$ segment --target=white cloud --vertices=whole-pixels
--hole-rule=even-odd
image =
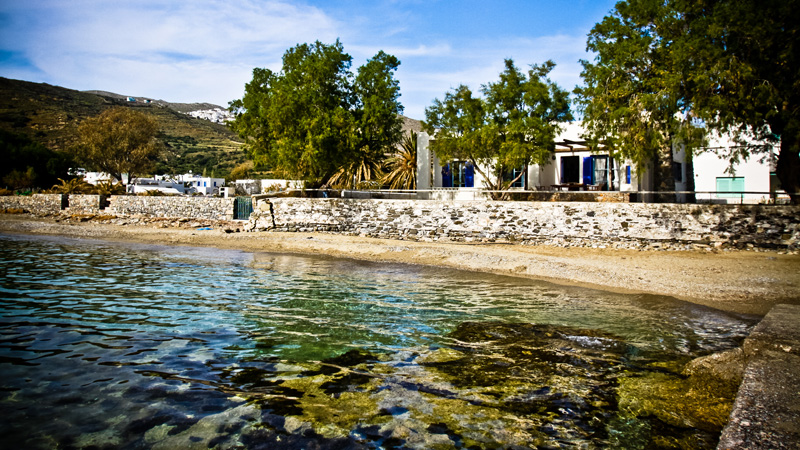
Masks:
[[[464,83],[477,92],[481,85],[495,80],[503,67],[503,59],[511,57],[520,68],[552,58],[557,64],[550,77],[568,91],[581,81],[578,60],[585,57],[585,33],[579,30],[566,34],[479,39],[475,37],[437,34],[415,28],[425,7],[390,2],[381,4],[389,9],[376,16],[376,6],[368,11],[332,4],[317,8],[304,3],[279,0],[199,0],[180,2],[165,0],[72,0],[29,0],[25,2],[0,2],[0,20],[5,16],[4,27],[0,27],[0,40],[14,57],[6,60],[19,62],[0,65],[1,75],[56,84],[75,89],[103,89],[129,95],[155,97],[170,101],[206,101],[224,105],[241,95],[254,67],[266,67],[279,71],[283,52],[298,43],[320,41],[330,43],[340,37],[346,51],[354,56],[355,68],[382,49],[402,60],[397,73],[407,116],[422,118],[426,106],[452,88]]]
[[[123,94],[154,96],[163,95],[167,101],[209,101],[224,104],[240,95],[253,67],[277,67],[285,50],[299,43],[320,40],[332,42],[336,39],[338,24],[317,8],[276,1],[239,0],[235,1],[202,0],[189,2],[164,1],[131,2],[78,1],[74,2],[35,1],[26,10],[15,9],[17,33],[22,41],[18,43],[32,65],[42,71],[35,78],[77,89],[101,89],[116,90]]]

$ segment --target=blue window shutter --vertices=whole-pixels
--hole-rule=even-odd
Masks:
[[[450,165],[448,162],[442,169],[442,187],[452,187],[452,175],[450,169]]]
[[[626,167],[626,184],[631,184],[631,166],[629,165],[627,166]]]
[[[467,163],[466,165],[465,172],[465,176],[466,180],[465,185],[467,187],[474,187],[474,167],[471,163]]]
[[[593,184],[593,159],[591,156],[583,158],[583,183],[587,185]]]

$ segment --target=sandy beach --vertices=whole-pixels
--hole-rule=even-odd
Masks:
[[[0,233],[36,234],[154,244],[211,247],[257,252],[297,253],[383,262],[427,265],[539,279],[566,285],[576,285],[618,292],[666,295],[736,313],[764,315],[775,305],[781,303],[800,304],[800,255],[740,250],[720,251],[652,251],[572,247],[568,248],[497,243],[481,244],[403,241],[320,233],[228,232],[219,227],[203,230],[193,227],[165,227],[157,225],[116,225],[92,221],[68,222],[52,218],[23,215],[0,214]]]

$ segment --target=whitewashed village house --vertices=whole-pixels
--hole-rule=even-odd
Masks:
[[[186,194],[218,195],[220,191],[220,188],[225,186],[225,178],[205,177],[190,173],[179,176],[179,180],[186,185]]]
[[[507,175],[512,180],[523,170],[523,176],[510,188],[516,190],[539,191],[600,191],[645,192],[654,190],[653,177],[646,171],[639,177],[635,166],[629,161],[620,161],[609,156],[608,152],[590,150],[581,135],[585,133],[580,122],[562,123],[562,132],[557,136],[551,162],[543,166],[533,165],[518,168]],[[700,152],[690,164],[686,162],[685,153],[680,145],[676,144],[673,154],[673,176],[675,180],[675,190],[681,192],[675,197],[679,201],[687,201],[689,189],[698,192],[696,199],[700,202],[727,203],[753,203],[766,202],[775,197],[777,180],[774,174],[774,159],[763,161],[757,157],[733,166],[732,174],[726,171],[730,165],[711,151]],[[484,192],[484,181],[481,176],[468,161],[440,162],[430,147],[431,136],[421,131],[418,136],[417,157],[418,190],[432,190],[432,198],[446,198],[464,200],[487,198]],[[730,138],[711,135],[708,150],[713,150],[736,145]],[[694,189],[690,189],[689,177],[694,177]]]

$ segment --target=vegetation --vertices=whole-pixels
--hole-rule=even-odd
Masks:
[[[247,152],[258,168],[270,168],[280,177],[305,180],[310,187],[318,187],[328,183],[343,187],[353,187],[361,182],[380,178],[379,166],[386,155],[400,139],[401,127],[398,81],[393,78],[400,61],[381,51],[353,74],[350,70],[352,57],[344,52],[338,39],[335,44],[301,44],[288,50],[283,57],[283,66],[280,72],[259,68],[254,69],[252,81],[246,84],[244,97],[231,103],[230,108],[237,116],[231,127],[246,141]]]
[[[416,180],[417,158],[417,134],[413,131],[403,135],[401,144],[396,151],[386,162],[386,172],[383,179],[383,183],[387,185],[391,189],[396,189],[411,190],[416,189],[417,184]]]
[[[95,184],[93,187],[92,193],[99,195],[103,195],[107,196],[114,195],[121,195],[126,193],[126,187],[121,183],[116,183],[112,180],[104,180]]]
[[[126,97],[106,92],[82,92],[50,85],[0,78],[0,136],[19,136],[69,160],[77,140],[79,123],[88,118],[96,116],[111,107],[121,107],[148,113],[156,119],[159,125],[158,137],[166,147],[156,162],[153,172],[159,174],[200,173],[205,169],[224,176],[237,165],[245,162],[246,156],[236,135],[224,125],[188,116],[185,112],[200,109],[210,109],[217,106],[206,104],[177,104],[156,100],[149,103],[126,101]],[[76,166],[71,162],[62,172],[47,174],[34,166],[37,177],[36,186],[43,188],[51,186],[60,178],[67,177],[66,168]],[[0,170],[0,181],[6,173]],[[24,173],[26,167],[16,167]]]
[[[769,146],[748,140],[748,136],[765,143],[781,143],[776,172],[783,188],[790,193],[800,192],[800,84],[798,77],[800,62],[796,50],[800,28],[800,13],[795,2],[743,0],[709,0],[694,2],[679,0],[626,0],[618,3],[611,15],[595,26],[589,36],[588,48],[597,54],[593,62],[583,61],[586,87],[577,90],[590,136],[595,143],[608,143],[607,147],[642,166],[655,159],[671,162],[667,157],[671,143],[676,137],[691,150],[702,147],[704,129],[732,134],[740,145],[722,156],[732,163],[751,157],[769,157]],[[793,203],[800,203],[800,196],[792,194]]]
[[[88,183],[81,177],[76,177],[78,178],[59,179],[60,184],[56,184],[49,190],[53,193],[62,194],[87,194],[92,193],[94,186]]]
[[[125,108],[118,107],[107,110],[96,117],[88,119],[78,127],[79,142],[76,148],[78,158],[88,169],[107,173],[119,181],[123,180],[123,174],[127,174],[130,183],[141,174],[152,170],[154,163],[163,146],[156,138],[158,123],[154,118],[144,113]]]
[[[0,178],[5,186],[14,190],[27,189],[52,185],[60,176],[65,178],[72,163],[69,155],[51,150],[23,134],[16,134],[11,132],[0,130],[0,161],[4,162],[0,170]]]
[[[508,59],[498,81],[483,86],[481,90],[485,97],[475,97],[469,88],[462,85],[445,94],[444,100],[435,99],[432,106],[426,109],[426,131],[437,136],[430,146],[441,161],[464,160],[471,162],[477,172],[483,176],[487,188],[494,190],[505,190],[522,175],[509,179],[506,174],[513,169],[519,169],[529,164],[544,164],[549,160],[559,128],[558,123],[573,119],[569,110],[568,93],[547,78],[555,65],[550,60],[542,65],[532,65],[526,75],[514,66],[513,60]]]

